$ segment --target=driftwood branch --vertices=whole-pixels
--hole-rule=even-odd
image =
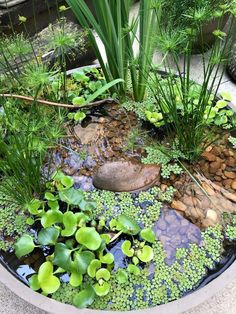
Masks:
[[[32,97],[19,95],[13,94],[0,94],[0,97],[12,98],[24,100],[24,101],[32,103],[32,102],[36,102],[42,105],[48,106],[52,106],[57,107],[67,108],[71,110],[79,110],[87,109],[91,107],[95,107],[103,104],[110,103],[117,103],[117,101],[111,98],[109,98],[93,102],[83,106],[76,106],[63,103],[52,102],[50,101],[39,99],[35,99]]]

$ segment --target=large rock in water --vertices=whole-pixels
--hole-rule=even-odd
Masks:
[[[118,161],[116,162],[108,162],[101,166],[95,174],[93,179],[93,183],[95,187],[100,189],[107,190],[115,192],[134,192],[146,189],[158,183],[160,176],[160,166],[154,164],[146,165],[134,162],[128,161]]]

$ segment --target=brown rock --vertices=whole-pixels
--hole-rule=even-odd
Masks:
[[[178,210],[178,211],[182,211],[182,212],[186,211],[187,208],[185,204],[182,202],[178,200],[174,200],[171,205],[172,208]]]
[[[214,180],[218,182],[215,183],[219,185],[222,186],[222,182],[221,184],[222,178],[220,176],[216,176],[215,175]]]
[[[210,152],[205,151],[202,155],[202,157],[203,157],[207,160],[211,162],[214,162],[216,160],[216,156]]]
[[[221,162],[219,161],[213,161],[215,162],[211,162],[209,166],[209,172],[213,174],[217,172],[217,171],[221,169]]]
[[[101,166],[95,174],[93,180],[94,186],[100,189],[112,191],[117,192],[132,192],[137,191],[144,190],[154,185],[159,181],[160,177],[160,166],[155,164],[153,165],[144,165],[136,162],[126,161],[117,161],[115,162],[108,162]]]
[[[236,179],[234,182],[233,180],[231,187],[232,189],[236,190]]]
[[[202,226],[203,228],[207,228],[211,226],[214,226],[215,225],[213,221],[209,219],[204,219],[202,222]]]
[[[193,197],[189,196],[185,196],[182,201],[183,201],[184,204],[188,206],[196,206],[197,202],[197,200]]]
[[[225,162],[227,166],[232,167],[236,166],[236,162],[234,158],[232,157],[228,157],[230,158],[227,158],[226,162]]]
[[[211,196],[215,195],[215,192],[214,191],[207,183],[203,182],[202,184],[202,188],[206,191],[209,196]]]
[[[231,187],[233,180],[234,179],[226,179],[224,180],[223,181],[223,185],[226,187]]]
[[[229,178],[234,179],[236,178],[236,173],[235,172],[225,171],[224,172],[225,177]]]
[[[91,123],[85,128],[84,128],[80,125],[76,125],[74,128],[74,132],[76,137],[80,140],[81,144],[86,145],[90,143],[94,143],[98,139],[100,134],[102,133],[103,127],[97,123]]]

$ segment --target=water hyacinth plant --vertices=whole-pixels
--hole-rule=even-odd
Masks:
[[[154,45],[153,36],[156,31],[156,18],[152,0],[141,0],[140,4],[138,17],[130,20],[130,12],[133,0],[119,0],[115,1],[109,0],[100,1],[92,0],[92,4],[95,12],[95,17],[92,13],[84,0],[67,0],[67,1],[80,23],[88,32],[91,43],[98,59],[104,74],[108,82],[121,77],[125,81],[114,87],[112,90],[119,95],[120,100],[127,94],[127,83],[128,75],[131,77],[133,97],[136,101],[142,101],[145,95],[146,82],[145,80],[150,68],[154,50]],[[105,47],[106,59],[108,61],[105,62],[97,42],[93,30],[95,31]],[[138,25],[139,23],[139,52],[137,58],[135,55],[133,45],[136,35]]]

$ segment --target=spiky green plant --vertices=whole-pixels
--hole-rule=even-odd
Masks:
[[[153,2],[150,0],[141,0],[140,4],[138,17],[133,19],[130,23],[130,12],[133,0],[106,0],[102,1],[92,0],[92,4],[96,15],[94,16],[84,0],[67,0],[68,3],[82,26],[87,30],[91,44],[95,52],[107,81],[109,82],[115,79],[122,78],[124,82],[111,89],[118,94],[120,98],[124,98],[127,92],[127,79],[129,73],[132,81],[133,96],[136,101],[142,101],[145,95],[146,81],[146,76],[149,71],[153,55],[154,49],[153,35],[156,30],[156,22],[155,13],[153,7]],[[136,36],[136,31],[139,23],[139,53],[136,58],[133,48],[133,43]],[[106,60],[105,62],[97,42],[93,30],[97,33],[105,48]]]

